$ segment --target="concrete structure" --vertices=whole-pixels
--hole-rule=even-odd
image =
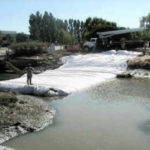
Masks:
[[[56,51],[65,49],[64,48],[64,46],[55,46],[55,44],[51,44],[49,48],[48,49],[48,53],[51,54],[55,52]]]

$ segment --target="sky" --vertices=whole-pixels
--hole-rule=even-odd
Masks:
[[[35,15],[36,11],[40,11],[40,13],[44,13],[44,11],[47,11],[52,13],[56,18],[65,19],[73,18],[74,19],[79,19],[84,21],[87,17],[97,17],[105,19],[109,21],[111,21],[116,22],[118,26],[122,26],[132,28],[137,28],[139,27],[139,23],[142,16],[147,16],[150,11],[150,0],[0,0],[0,30],[16,31],[19,32],[29,33],[29,18],[30,14],[34,13]]]

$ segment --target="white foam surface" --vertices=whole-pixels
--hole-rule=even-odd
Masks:
[[[125,71],[125,70],[127,66],[126,61],[130,58],[134,57],[140,54],[141,53],[136,52],[122,51],[118,51],[113,50],[109,51],[100,53],[93,53],[84,55],[78,54],[80,55],[75,55],[63,57],[62,60],[64,65],[57,69],[53,70],[48,70],[42,73],[37,75],[33,75],[33,83],[34,85],[32,87],[36,88],[36,92],[43,92],[49,88],[53,88],[60,89],[68,93],[70,93],[89,88],[90,87],[95,85],[112,79],[115,78],[116,74]],[[16,91],[21,89],[26,90],[30,92],[31,88],[29,88],[26,84],[26,75],[25,75],[20,78],[6,81],[4,81],[0,82],[0,87],[1,89],[5,88],[5,89],[9,88],[9,90],[14,89],[16,89]]]

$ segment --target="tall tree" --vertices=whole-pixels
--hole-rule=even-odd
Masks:
[[[47,12],[45,12],[43,16],[41,24],[42,24],[41,27],[41,37],[43,41],[52,42],[54,42],[55,38],[54,40],[55,26],[55,20],[52,14]]]
[[[88,39],[92,37],[96,37],[97,36],[97,32],[107,31],[112,30],[117,30],[118,28],[116,24],[117,23],[107,21],[101,18],[95,18],[97,17],[93,18],[89,17],[90,18],[87,18],[83,26],[83,31],[84,29],[83,35],[85,39]]]
[[[73,35],[74,29],[73,24],[74,20],[73,19],[69,19],[69,27],[68,28],[70,33]]]
[[[29,15],[31,16],[30,17],[29,21],[30,27],[29,27],[31,39],[36,40],[41,40],[40,36],[41,32],[41,23],[42,17],[40,13],[41,12],[36,12],[35,16],[34,14]]]

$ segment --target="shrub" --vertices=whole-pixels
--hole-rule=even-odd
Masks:
[[[47,48],[48,48],[46,43],[40,42],[23,42],[21,43],[12,44],[10,47],[10,49],[14,50],[13,51],[15,56],[31,56],[47,52]]]

